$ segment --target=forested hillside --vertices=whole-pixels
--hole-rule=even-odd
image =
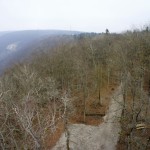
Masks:
[[[8,67],[12,65],[12,63],[15,63],[19,61],[23,60],[27,58],[34,52],[36,53],[37,51],[41,50],[43,51],[48,50],[53,47],[54,47],[60,43],[69,40],[69,38],[66,39],[65,36],[73,35],[77,35],[81,33],[81,32],[74,31],[60,30],[25,30],[23,31],[14,31],[4,32],[0,32],[0,74]]]
[[[69,134],[67,128],[70,123],[81,123],[95,125],[98,123],[102,122],[102,116],[104,116],[108,107],[109,101],[106,97],[109,91],[113,92],[113,90],[121,84],[122,85],[123,103],[123,109],[121,118],[119,118],[121,125],[121,130],[120,137],[117,148],[122,150],[127,149],[133,150],[138,149],[148,150],[150,147],[150,32],[148,26],[146,29],[130,31],[119,34],[112,34],[108,32],[101,34],[80,34],[71,38],[68,35],[68,42],[62,43],[46,51],[41,51],[38,53],[32,55],[29,59],[6,70],[4,74],[0,78],[0,149],[48,149],[52,148],[58,139],[61,133],[65,131],[67,135]],[[97,113],[98,119],[94,118]],[[65,143],[69,144],[69,140]],[[90,114],[90,119],[88,118]]]

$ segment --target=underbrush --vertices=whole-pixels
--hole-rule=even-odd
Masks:
[[[96,110],[102,110],[98,113],[104,114],[108,104],[109,98],[103,100],[103,107],[97,107],[98,99],[98,92],[97,87],[100,86],[99,91],[107,83],[105,78],[107,78],[105,70],[101,71],[89,61],[87,52],[78,47],[78,44],[74,42],[61,47],[61,51],[56,48],[52,55],[52,53],[48,51],[34,55],[28,60],[14,66],[6,71],[0,78],[0,115],[0,143],[1,149],[49,149],[54,145],[66,127],[66,120],[68,124],[82,122],[93,125],[98,125],[102,121],[101,117],[95,117],[85,116],[88,110],[91,113],[96,113]],[[97,78],[101,73],[101,79]],[[101,91],[101,97],[103,97],[103,91]],[[74,56],[72,54],[74,50]]]
[[[120,138],[117,147],[118,150],[124,150],[128,149],[133,150],[148,150],[150,147],[150,120],[149,101],[149,97],[147,93],[140,88],[138,87],[134,87],[134,91],[136,88],[136,92],[134,94],[131,87],[129,86],[128,85],[128,89],[126,92],[125,101],[124,105],[125,105],[123,109],[122,116],[120,119],[121,127]]]
[[[131,149],[137,148],[142,149],[141,147],[138,147],[139,143],[145,144],[144,145],[145,150],[149,141],[149,128],[145,128],[149,125],[149,99],[143,93],[143,84],[145,79],[150,80],[150,72],[149,33],[148,31],[136,31],[120,34],[106,34],[99,35],[78,37],[69,41],[69,43],[62,44],[52,49],[34,54],[33,54],[31,58],[7,70],[0,78],[0,149],[49,149],[54,145],[63,131],[67,132],[67,126],[72,123],[82,123],[94,125],[97,125],[102,122],[102,118],[105,114],[108,108],[110,97],[115,87],[119,85],[122,81],[124,84],[122,91],[124,99],[123,112],[121,120],[122,130],[120,134],[120,142],[124,143],[124,145]],[[146,127],[141,130],[137,130],[136,125],[143,123]],[[132,77],[128,85],[126,85],[127,80],[131,78],[128,76]]]

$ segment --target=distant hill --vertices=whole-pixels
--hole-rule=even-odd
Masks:
[[[82,32],[74,31],[56,30],[24,30],[26,31],[1,32],[0,33],[0,73],[8,66],[13,62],[14,62],[28,55],[34,51],[38,49],[38,50],[47,49],[51,47],[56,45],[59,41],[60,38],[62,38],[67,35],[67,36],[76,35],[80,34]]]
[[[2,36],[7,33],[9,33],[9,31],[1,31],[0,34],[0,36]]]

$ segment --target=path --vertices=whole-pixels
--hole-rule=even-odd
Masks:
[[[120,125],[118,121],[121,116],[122,108],[120,104],[122,103],[123,99],[121,93],[121,87],[119,87],[116,91],[112,97],[111,103],[109,107],[109,109],[105,117],[104,118],[104,122],[98,126],[97,127],[88,125],[80,124],[74,124],[69,127],[70,134],[70,149],[73,150],[113,150],[117,149],[115,148],[119,137],[120,127]],[[51,150],[66,150],[66,138],[64,132],[54,148]]]

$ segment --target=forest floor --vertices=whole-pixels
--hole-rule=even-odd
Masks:
[[[122,110],[122,106],[121,104],[123,100],[121,91],[121,87],[119,87],[119,88],[115,90],[114,94],[112,95],[109,107],[106,114],[103,118],[103,123],[99,124],[101,125],[96,126],[81,124],[73,124],[69,126],[70,137],[70,141],[69,145],[71,150],[112,150],[116,149],[117,142],[119,138],[119,133],[121,129],[120,126],[119,122],[119,118],[121,117]],[[65,133],[63,133],[60,138],[59,140],[53,148],[53,150],[66,150],[66,138]]]

